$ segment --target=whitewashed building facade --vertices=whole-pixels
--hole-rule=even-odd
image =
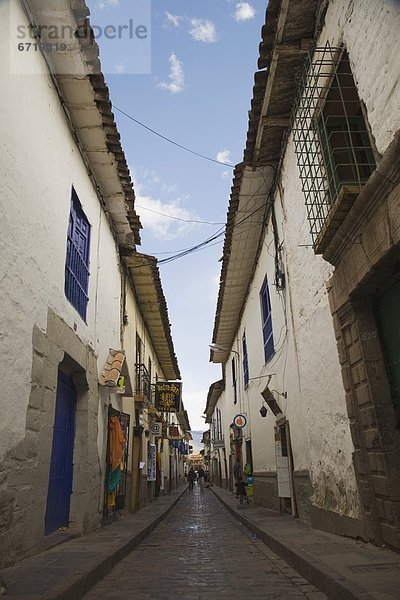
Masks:
[[[229,208],[220,286],[212,343],[211,360],[222,363],[225,386],[220,409],[226,415],[224,437],[226,453],[230,455],[224,479],[231,482],[234,462],[253,464],[255,502],[271,508],[292,512],[327,530],[399,547],[398,458],[400,443],[397,426],[399,325],[394,309],[398,295],[398,255],[399,241],[398,168],[400,69],[393,53],[399,46],[400,7],[394,2],[321,1],[312,0],[280,2],[269,1],[263,31],[243,163],[236,168]],[[244,428],[233,427],[231,418],[244,416]]]
[[[122,488],[126,496],[132,471],[132,439],[127,427],[135,427],[136,374],[135,333],[127,329],[129,320],[132,329],[146,341],[146,359],[160,378],[180,378],[158,271],[151,280],[149,293],[157,296],[153,318],[164,323],[160,336],[152,328],[151,317],[142,310],[135,286],[139,281],[130,276],[128,258],[136,253],[141,224],[134,210],[134,190],[111,108],[111,104],[87,18],[89,12],[83,0],[58,2],[51,14],[52,23],[80,33],[68,41],[65,51],[47,53],[40,50],[22,53],[14,43],[11,22],[27,29],[50,23],[44,1],[0,3],[0,38],[2,91],[0,105],[0,202],[1,300],[0,333],[3,352],[0,405],[0,563],[3,567],[44,548],[52,534],[60,529],[81,534],[98,528],[104,519],[108,495],[107,463],[122,467],[118,485],[114,483],[114,508],[135,508],[129,500],[115,507],[115,490]],[[122,425],[125,446],[111,457],[112,443],[109,431],[112,416]],[[132,413],[131,422],[120,417]]]

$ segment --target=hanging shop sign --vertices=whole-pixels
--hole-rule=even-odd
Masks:
[[[168,438],[171,440],[181,440],[182,438],[182,436],[180,435],[178,426],[174,425],[172,425],[168,427]]]
[[[156,445],[149,442],[148,446],[148,450],[147,473],[147,481],[156,481]]]
[[[157,437],[161,437],[162,435],[162,423],[160,422],[155,422],[150,425],[150,433],[155,436]]]
[[[235,416],[233,420],[233,424],[238,428],[241,429],[245,427],[247,423],[247,418],[246,416],[242,414],[239,414]]]
[[[177,413],[180,412],[181,396],[181,382],[157,382],[155,385],[155,405],[156,409],[165,412],[173,412]]]

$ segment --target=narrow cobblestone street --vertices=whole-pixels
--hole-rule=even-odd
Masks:
[[[214,599],[220,597],[235,599],[297,599],[322,600],[327,597],[310,584],[245,528],[236,521],[208,489],[201,491],[196,485],[193,491],[186,493],[167,517],[141,544],[111,571],[109,575],[85,596],[86,600],[118,600],[122,597],[134,597],[138,599]]]

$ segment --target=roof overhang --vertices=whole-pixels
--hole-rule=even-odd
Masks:
[[[123,258],[129,271],[140,310],[147,327],[153,346],[165,378],[169,380],[175,380],[181,377],[177,360],[174,350],[166,300],[163,291],[156,257],[138,253],[134,253]]]
[[[210,385],[209,390],[207,397],[207,402],[205,411],[206,419],[205,423],[211,423],[211,418],[215,408],[217,402],[225,388],[225,382],[223,379],[215,382]]]
[[[185,435],[188,434],[191,436],[186,439],[192,439],[191,435],[190,434],[190,426],[188,414],[186,410],[184,408],[182,402],[182,410],[178,413],[177,414],[178,421],[182,428],[185,433]]]
[[[264,70],[256,72],[253,91],[244,159],[245,163],[254,166],[277,165],[280,161],[285,135],[289,128],[294,96],[298,80],[297,76],[307,54],[314,44],[317,11],[320,0],[269,0],[265,23],[262,29],[262,38],[258,63],[259,68]]]
[[[235,168],[235,173],[227,219],[219,292],[212,341],[220,349],[214,348],[210,350],[210,360],[217,363],[226,362],[233,344],[238,325],[253,274],[259,252],[268,204],[267,200],[273,183],[274,169],[268,166],[255,169],[242,164]]]
[[[133,185],[112,111],[112,106],[99,59],[99,49],[89,22],[89,10],[84,0],[53,0],[50,10],[48,0],[25,0],[25,11],[34,29],[39,27],[41,42],[54,44],[54,39],[47,38],[55,26],[58,32],[57,43],[58,47],[65,42],[66,50],[45,53],[46,60],[62,104],[91,178],[106,212],[120,248],[134,250],[136,244],[140,244],[140,220],[134,209],[134,192]],[[61,31],[80,32],[71,39],[70,34],[63,40]]]
[[[297,85],[297,74],[314,41],[319,0],[270,0],[267,7],[265,24],[262,29],[262,37],[258,67],[265,70],[256,72],[249,121],[244,160],[235,170],[227,221],[219,291],[212,342],[221,349],[211,349],[210,358],[212,362],[225,363],[232,348],[260,252],[270,204],[269,197],[273,189],[275,173],[280,163],[290,123],[292,107]],[[252,217],[245,223],[242,218],[251,210],[255,211]]]

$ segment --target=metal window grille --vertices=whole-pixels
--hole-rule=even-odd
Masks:
[[[325,47],[314,49],[306,58],[304,67],[299,76],[298,89],[293,109],[292,128],[296,156],[306,204],[311,234],[315,248],[328,223],[332,218],[332,214],[337,212],[336,226],[340,225],[348,209],[376,166],[370,140],[357,91],[351,71],[348,55],[344,48],[334,47],[327,43]],[[339,199],[347,193],[351,195],[352,200],[338,210]]]
[[[74,190],[72,192],[68,231],[67,238],[67,249],[65,269],[65,294],[70,303],[76,308],[83,320],[86,320],[86,315],[88,299],[89,263],[90,225],[82,209],[78,198]]]
[[[146,367],[143,363],[135,363],[136,377],[136,387],[135,392],[144,396],[148,399],[149,403],[151,400],[151,393],[150,376],[148,371]]]

